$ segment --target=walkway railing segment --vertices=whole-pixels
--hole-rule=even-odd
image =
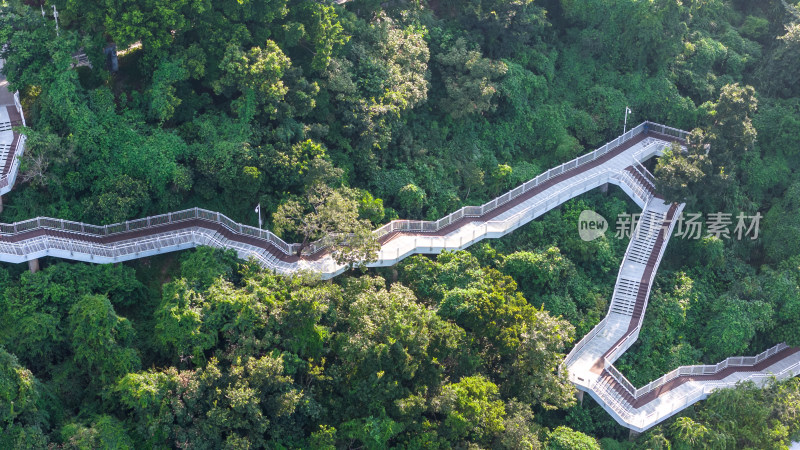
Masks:
[[[0,196],[10,191],[14,185],[19,168],[20,160],[24,152],[24,146],[27,136],[23,135],[19,135],[15,148],[13,148],[7,157],[12,159],[12,163],[8,172],[6,173],[0,173]],[[20,115],[21,121],[23,126],[26,126],[26,123],[23,109],[20,100],[19,93],[18,91],[14,93],[14,104],[17,111]]]

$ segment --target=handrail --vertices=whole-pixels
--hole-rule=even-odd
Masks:
[[[19,135],[16,147],[9,153],[8,158],[12,158],[12,163],[7,174],[0,174],[0,196],[10,191],[16,181],[16,177],[19,169],[19,163],[24,151],[24,144],[27,138],[25,135]],[[19,90],[13,94],[14,105],[20,116],[23,127],[26,126],[26,122],[23,109],[20,100]]]
[[[626,133],[592,152],[580,156],[547,171],[507,192],[479,206],[466,206],[436,221],[423,221],[401,220],[393,221],[379,228],[374,232],[380,237],[393,231],[412,231],[435,232],[465,217],[479,217],[503,205],[554,177],[584,165],[597,159],[645,130],[645,125],[651,122],[643,122]]]
[[[262,230],[237,223],[223,215],[211,211],[193,209],[147,217],[140,219],[107,225],[101,227],[91,224],[41,217],[11,224],[0,224],[0,233],[13,233],[30,229],[36,227],[62,229],[83,234],[107,236],[112,234],[139,228],[149,227],[188,219],[186,213],[201,211],[203,217],[196,216],[190,217],[214,221],[213,216],[217,217],[217,221],[233,231],[258,237],[274,244],[286,254],[294,254],[299,248],[300,244],[288,244],[268,230]],[[614,148],[640,134],[650,122],[643,122],[623,135],[595,150],[551,169],[484,204],[478,207],[466,206],[434,222],[426,221],[395,220],[375,230],[375,235],[379,238],[390,232],[401,231],[435,232],[464,217],[479,217],[503,205],[558,175],[584,165],[604,155]],[[314,254],[325,248],[323,239],[309,244],[304,254]],[[20,158],[15,158],[10,174],[16,174]],[[23,139],[20,135],[18,156],[21,156]],[[5,182],[6,187],[14,183],[12,179]],[[4,181],[0,180],[0,189]]]

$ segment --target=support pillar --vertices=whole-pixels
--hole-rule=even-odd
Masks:
[[[636,431],[632,429],[630,429],[629,434],[629,441],[632,441],[636,439],[641,433]]]
[[[576,398],[582,406],[582,404],[584,396],[584,391],[580,390],[577,390]]]
[[[600,189],[603,194],[607,194],[608,193],[609,183],[604,183],[601,187]]]
[[[39,271],[39,262],[38,258],[30,260],[28,262],[29,269],[31,273],[35,273]]]

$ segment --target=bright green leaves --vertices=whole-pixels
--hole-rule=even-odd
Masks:
[[[156,340],[166,353],[183,357],[192,357],[196,365],[202,363],[205,357],[204,351],[210,349],[216,343],[217,335],[211,332],[203,325],[206,303],[201,293],[195,292],[188,287],[186,280],[182,279],[165,286],[161,305],[156,313],[156,322],[155,332]]]
[[[442,99],[440,107],[454,118],[458,118],[472,114],[481,114],[488,111],[494,111],[496,107],[492,100],[498,90],[497,81],[507,72],[508,68],[503,62],[495,62],[487,58],[483,58],[479,50],[469,49],[465,39],[459,38],[447,52],[436,55],[435,59],[441,72],[446,90],[448,95]]]
[[[291,64],[289,59],[273,41],[269,39],[263,47],[253,47],[246,51],[236,44],[231,44],[227,47],[220,65],[222,72],[221,78],[214,83],[214,89],[217,94],[224,93],[231,97],[235,91],[243,95],[249,92],[255,93],[257,101],[265,110],[267,114],[274,117],[277,112],[277,104],[282,101],[288,90],[282,80],[284,74]]]
[[[750,343],[758,331],[765,331],[772,317],[772,307],[767,303],[759,301],[749,301],[731,296],[727,296],[715,301],[702,340],[706,343],[705,350],[708,361],[718,361],[729,355],[741,355],[745,353]]]
[[[708,210],[723,208],[739,207],[745,210],[747,205],[735,204],[738,185],[737,180],[741,164],[745,159],[745,154],[753,148],[757,133],[751,119],[758,107],[754,87],[730,84],[722,87],[717,103],[706,103],[710,125],[704,128],[696,128],[688,137],[687,151],[683,152],[675,145],[660,158],[655,170],[657,190],[668,200],[685,202],[689,199],[691,207],[698,198]],[[717,192],[713,197],[699,195],[700,190]]]
[[[497,386],[482,376],[463,377],[459,382],[443,386],[441,395],[433,401],[437,411],[445,416],[442,429],[444,435],[455,441],[466,440],[489,446],[492,437],[504,431],[503,420],[505,413],[504,403],[500,400]]]
[[[319,143],[309,139],[304,141],[296,143],[287,147],[279,147],[274,149],[270,156],[271,174],[279,184],[287,188],[291,188],[302,189],[305,178],[313,168],[314,160],[327,158],[327,153],[325,147]]]
[[[684,154],[679,145],[672,145],[658,160],[654,173],[656,180],[656,190],[669,201],[688,202],[695,205],[697,193],[697,185],[711,168],[708,156],[702,153],[696,153]]]
[[[594,438],[578,431],[573,430],[565,426],[560,426],[548,433],[547,450],[600,450],[600,446]]]
[[[512,278],[490,268],[480,268],[475,257],[464,252],[446,253],[440,255],[435,262],[416,257],[411,259],[404,268],[404,278],[421,297],[435,299],[438,304],[438,315],[453,322],[465,330],[471,340],[470,344],[486,366],[503,393],[509,397],[515,397],[525,402],[535,402],[547,408],[572,404],[572,388],[564,376],[557,374],[565,344],[572,339],[574,328],[564,320],[554,318],[530,305],[517,290],[517,285]],[[556,251],[553,259],[561,256]]]
[[[87,295],[74,304],[69,313],[69,321],[71,344],[76,364],[102,384],[107,384],[128,373],[138,370],[141,364],[137,351],[131,347],[134,333],[131,323],[126,319],[117,315],[107,297],[100,295]]]
[[[428,79],[429,50],[424,38],[425,28],[401,27],[388,17],[379,23],[371,24],[362,31],[359,41],[350,45],[345,59],[334,58],[330,63],[326,72],[327,84],[339,113],[344,121],[344,129],[362,149],[371,151],[375,148],[385,148],[391,137],[393,128],[400,124],[402,114],[412,109],[426,100],[429,86]]]
[[[694,448],[786,448],[797,435],[800,428],[796,405],[800,397],[800,384],[796,377],[782,382],[772,382],[763,387],[758,387],[751,382],[746,382],[732,389],[716,390],[691,416],[678,418],[667,430],[674,444]]]
[[[797,61],[800,56],[800,23],[794,23],[786,26],[786,33],[778,38],[779,41],[764,70],[764,83],[768,90],[779,95],[784,98],[797,96],[800,91],[797,87],[800,83],[797,72],[792,65],[792,61]]]
[[[149,93],[150,103],[150,116],[161,124],[168,120],[174,115],[176,107],[179,106],[182,100],[175,95],[176,91],[174,85],[176,82],[183,81],[189,78],[190,72],[183,65],[180,61],[168,60],[163,60],[158,66],[153,74],[153,78]]]
[[[425,203],[426,195],[425,191],[413,183],[405,186],[400,189],[397,195],[398,203],[404,213],[408,214],[412,217],[418,215]]]
[[[511,276],[521,285],[525,285],[530,292],[552,290],[558,287],[558,283],[562,281],[567,272],[572,268],[569,260],[565,258],[557,247],[551,247],[543,252],[515,252],[504,259],[503,272]]]
[[[358,192],[350,188],[342,187],[335,189],[321,183],[310,187],[308,194],[304,200],[293,199],[281,204],[273,217],[276,233],[296,233],[302,240],[301,253],[305,246],[318,239],[331,251],[333,258],[340,264],[364,264],[375,259],[380,246],[372,233],[372,226],[369,220],[361,219],[359,215],[359,205]]]
[[[436,348],[433,343],[448,341],[436,336],[454,331],[443,325],[435,313],[419,305],[409,289],[397,285],[388,290],[371,287],[361,291],[347,310],[346,331],[337,335],[334,345],[338,356],[335,371],[343,378],[341,387],[358,393],[358,403],[347,406],[352,413],[360,415],[381,415],[383,410],[396,401],[422,389],[426,385],[435,386],[440,379],[442,367],[435,362],[435,356],[443,355],[456,350],[450,345]]]
[[[7,448],[42,448],[46,446],[47,441],[41,428],[45,423],[46,417],[39,408],[41,399],[39,382],[35,379],[31,371],[19,365],[16,357],[0,347],[0,446]]]
[[[109,415],[96,416],[88,426],[81,425],[80,423],[71,423],[64,426],[60,432],[60,438],[65,444],[64,448],[110,448],[122,450],[133,450],[135,447],[134,443],[126,431],[123,422]]]
[[[97,295],[104,299],[106,295],[117,305],[128,305],[140,302],[142,285],[135,279],[133,270],[127,267],[110,265],[75,265],[60,263],[33,274],[25,273],[19,283],[5,287],[6,300],[3,306],[5,313],[0,316],[0,337],[8,350],[20,355],[25,365],[41,374],[50,373],[58,365],[72,357],[70,339],[72,327],[68,324],[71,311],[80,300]],[[130,333],[129,324],[94,323],[103,327],[117,328],[117,331],[95,330],[99,333]],[[112,307],[104,300],[100,306],[116,320]],[[94,328],[83,328],[83,333],[94,334]],[[83,355],[91,357],[86,347]]]
[[[333,5],[311,1],[307,1],[300,9],[301,20],[306,24],[307,38],[314,47],[314,55],[310,65],[312,69],[320,72],[326,70],[335,51],[345,45],[349,41],[349,36],[345,35],[344,29],[338,20],[338,16]]]
[[[19,365],[16,357],[0,347],[0,428],[19,420],[23,420],[37,411],[38,392],[35,379],[29,370]]]

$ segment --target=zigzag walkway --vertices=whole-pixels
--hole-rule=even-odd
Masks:
[[[366,264],[371,267],[389,266],[413,254],[436,254],[442,251],[463,249],[486,238],[497,238],[507,234],[566,201],[594,188],[609,183],[619,185],[643,210],[622,263],[608,314],[568,355],[563,366],[580,391],[589,392],[619,423],[636,431],[643,431],[708,395],[714,389],[733,386],[738,381],[748,379],[762,384],[770,377],[786,378],[800,373],[800,349],[779,345],[755,357],[730,358],[714,366],[689,366],[680,368],[637,390],[612,364],[638,337],[653,280],[673,227],[684,205],[667,205],[653,194],[652,176],[639,162],[659,154],[672,142],[685,139],[685,132],[649,122],[645,122],[597,150],[548,171],[484,205],[463,208],[437,221],[394,221],[374,231],[382,244],[376,261]],[[41,217],[11,224],[0,224],[0,261],[18,263],[46,256],[99,263],[119,262],[203,245],[236,250],[242,258],[253,257],[265,267],[284,274],[306,271],[318,272],[323,278],[331,278],[347,270],[346,266],[336,264],[321,242],[314,243],[298,257],[299,244],[286,243],[269,231],[238,224],[219,213],[195,208],[182,211],[104,226]],[[0,144],[10,139],[0,170],[0,196],[13,186],[25,138],[3,124],[0,128]],[[14,104],[0,109],[0,122],[13,125],[25,122],[16,94]]]

